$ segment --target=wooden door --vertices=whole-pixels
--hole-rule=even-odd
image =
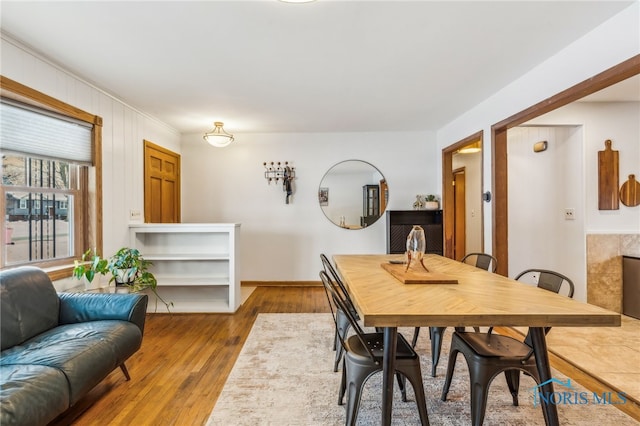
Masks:
[[[144,145],[144,214],[146,223],[180,223],[180,155],[145,140]]]
[[[460,260],[466,255],[466,183],[465,170],[463,169],[454,170],[453,176],[454,188],[454,257],[456,260]]]

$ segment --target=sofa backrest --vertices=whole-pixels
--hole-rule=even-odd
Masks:
[[[58,325],[59,311],[59,299],[56,291],[47,274],[41,269],[34,267],[21,267],[0,272],[0,331],[1,351],[22,343],[30,338]]]

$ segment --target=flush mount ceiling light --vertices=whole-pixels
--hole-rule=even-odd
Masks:
[[[466,154],[480,152],[481,150],[481,142],[478,141],[466,146],[465,146],[457,151],[458,153],[462,154]]]
[[[209,132],[204,134],[203,138],[206,142],[215,147],[224,147],[228,145],[235,140],[234,139],[233,135],[226,132],[223,128],[223,122],[214,122],[214,128]]]

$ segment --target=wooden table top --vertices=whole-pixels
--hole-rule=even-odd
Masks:
[[[621,320],[620,314],[559,295],[552,292],[437,255],[425,255],[425,265],[430,271],[447,274],[458,279],[458,284],[403,284],[382,268],[381,264],[393,259],[403,259],[403,255],[334,255],[334,262],[347,287],[365,326],[389,327],[420,326],[530,326],[536,327],[555,326],[620,326]]]

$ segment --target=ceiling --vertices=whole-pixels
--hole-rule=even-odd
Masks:
[[[634,1],[469,1],[390,1],[320,0],[305,4],[289,4],[274,0],[244,1],[61,1],[27,2],[2,0],[0,25],[2,32],[133,107],[158,118],[183,133],[210,131],[213,121],[223,121],[228,132],[340,132],[437,130],[617,13]]]

